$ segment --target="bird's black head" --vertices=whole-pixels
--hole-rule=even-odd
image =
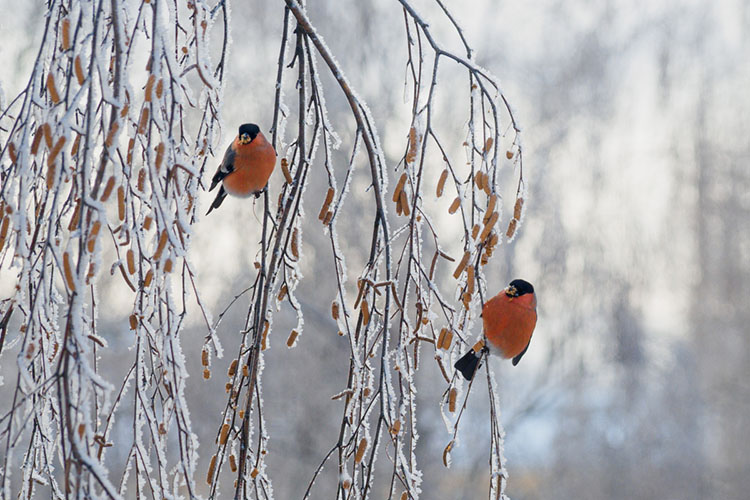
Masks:
[[[255,124],[251,123],[242,124],[239,128],[239,133],[238,133],[240,144],[247,144],[254,140],[256,136],[260,133],[260,128]]]
[[[528,282],[524,280],[520,279],[516,279],[511,281],[506,291],[506,295],[513,297],[518,297],[527,294],[534,294],[534,287]]]

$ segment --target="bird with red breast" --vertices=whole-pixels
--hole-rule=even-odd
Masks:
[[[258,197],[266,187],[276,162],[276,153],[273,147],[267,140],[255,123],[247,123],[240,126],[238,134],[225,152],[224,158],[213,177],[209,191],[211,191],[221,182],[221,186],[206,215],[221,205],[227,194],[242,198],[253,196]]]
[[[478,342],[474,347],[457,361],[454,366],[468,381],[473,378],[483,354],[487,352],[496,353],[507,359],[512,358],[512,364],[516,366],[528,349],[537,320],[536,307],[537,303],[534,288],[529,282],[521,279],[515,279],[503,290],[484,304],[482,311],[484,335],[489,344],[489,348],[483,341]]]

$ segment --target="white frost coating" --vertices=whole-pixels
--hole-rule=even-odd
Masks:
[[[504,454],[504,441],[505,433],[501,421],[501,413],[499,403],[499,396],[495,388],[498,387],[493,370],[490,367],[490,382],[489,386],[491,393],[491,403],[493,406],[493,414],[496,420],[494,421],[492,440],[493,452],[490,456],[490,473],[493,479],[501,476],[501,484],[499,492],[497,486],[497,481],[491,481],[490,488],[490,495],[497,497],[503,494],[504,484],[507,477],[507,471],[505,467],[506,460]]]
[[[522,132],[523,128],[519,119],[519,115],[516,111],[513,105],[509,102],[507,102],[506,105],[509,111],[513,116],[515,118],[514,123],[514,127],[517,133],[515,140],[516,144],[520,145],[521,136],[520,132]]]
[[[352,482],[352,478],[351,476],[346,469],[344,469],[340,472],[339,477],[339,483],[342,485],[346,485],[344,484],[348,483],[350,487]]]
[[[20,391],[32,390],[40,396],[35,405],[19,405],[11,432],[31,441],[32,456],[27,476],[51,485],[53,493],[64,496],[54,479],[55,463],[45,461],[64,459],[54,448],[62,437],[76,449],[75,457],[83,465],[76,480],[90,495],[117,498],[125,491],[117,492],[100,460],[108,453],[106,447],[96,453],[94,417],[101,424],[101,439],[107,440],[115,418],[104,418],[130,397],[135,402],[133,451],[127,459],[124,476],[138,463],[138,483],[161,497],[176,497],[186,483],[193,494],[197,443],[192,432],[184,391],[187,374],[178,334],[182,326],[181,304],[189,291],[182,289],[173,297],[172,282],[163,265],[168,258],[178,273],[191,265],[176,261],[185,256],[190,239],[191,211],[188,207],[197,194],[195,151],[190,148],[190,128],[182,125],[180,106],[188,102],[207,110],[207,99],[218,105],[217,92],[200,88],[197,102],[184,71],[193,63],[204,71],[212,64],[194,49],[209,39],[210,23],[205,36],[197,23],[198,36],[177,30],[176,39],[167,33],[177,25],[177,14],[170,3],[159,0],[137,6],[130,2],[72,4],[70,12],[51,7],[47,31],[25,93],[13,111],[21,127],[2,120],[17,157],[9,181],[2,186],[2,198],[9,210],[11,255],[18,255],[0,264],[18,269],[18,287],[13,299],[19,306],[13,316],[24,324],[23,334],[12,340],[25,346],[17,360]],[[122,268],[136,289],[139,316],[135,330],[137,368],[129,371],[116,394],[92,359],[111,348],[96,328],[99,303],[109,300],[97,294],[97,278],[106,276],[103,250],[110,228],[121,251],[112,271]],[[144,100],[142,67],[130,60],[111,66],[111,55],[125,54],[139,43],[153,48],[151,72],[163,85],[157,97],[152,86],[150,104]],[[159,431],[162,417],[167,430],[176,419],[184,428],[179,434],[180,468],[168,463],[168,439]],[[169,241],[159,262],[151,260],[156,244],[149,246],[153,236],[141,226],[147,214],[159,231],[168,228]],[[61,52],[58,28],[65,13],[76,32],[70,51]],[[194,143],[211,147],[214,118],[209,114]],[[47,383],[45,378],[60,366],[68,366],[62,383],[69,391],[57,395],[58,385]],[[66,71],[77,56],[84,70],[83,83]],[[121,185],[125,190],[123,221],[114,209]],[[175,60],[176,44],[189,46],[185,63]],[[60,102],[45,88],[48,74],[52,74]],[[114,179],[109,203],[102,201],[102,192],[109,179]],[[78,224],[71,222],[78,196],[83,202]],[[140,113],[144,106],[150,110],[149,121],[139,130]],[[165,144],[160,169],[156,168],[156,144]],[[25,422],[39,422],[46,432],[43,440],[37,430]],[[139,287],[147,271],[152,273],[148,289]],[[109,142],[108,157],[119,161],[104,162],[105,137]],[[50,416],[63,414],[71,425],[60,427],[59,419]],[[101,223],[97,240],[92,237],[92,223]],[[199,22],[206,14],[205,1],[198,5]],[[160,379],[170,385],[169,390],[154,390]],[[8,492],[9,476],[3,473],[2,491]],[[163,111],[174,105],[176,121]],[[50,152],[57,143],[58,157],[50,159]],[[142,167],[146,174],[143,180],[135,180]],[[43,140],[41,124],[50,128]],[[118,129],[108,127],[113,115]],[[127,150],[129,137],[134,140],[131,152]],[[33,199],[45,199],[44,204],[34,205]],[[178,163],[184,167],[166,174]],[[93,41],[96,45],[93,57],[89,49]],[[162,14],[153,20],[154,8]],[[119,271],[110,279],[121,280]],[[35,154],[30,153],[36,136]],[[146,392],[160,396],[145,398]],[[214,72],[205,72],[210,81]],[[134,381],[137,391],[129,391]],[[6,152],[8,141],[0,146]],[[74,142],[77,154],[71,155]]]
[[[193,269],[187,254],[191,239],[191,224],[196,214],[192,204],[199,191],[197,179],[190,179],[205,170],[205,157],[197,153],[210,150],[218,132],[216,118],[205,114],[199,131],[172,122],[169,113],[163,110],[175,105],[180,115],[184,106],[221,107],[221,87],[210,89],[198,81],[198,71],[214,77],[207,57],[212,23],[206,23],[208,34],[182,19],[182,26],[189,31],[170,33],[178,20],[173,5],[161,0],[139,5],[142,12],[130,1],[120,11],[121,29],[107,30],[104,20],[112,18],[107,1],[96,28],[86,9],[81,29],[89,33],[95,28],[99,48],[89,76],[80,88],[74,81],[65,105],[51,107],[44,93],[44,68],[51,67],[54,58],[70,63],[66,54],[57,54],[53,43],[44,47],[40,73],[31,79],[39,92],[31,92],[39,107],[29,114],[31,124],[51,123],[54,138],[66,137],[65,155],[76,134],[87,134],[86,123],[108,123],[111,102],[89,107],[79,115],[73,108],[87,105],[90,91],[95,104],[100,104],[102,96],[112,102],[116,94],[122,104],[128,91],[128,114],[118,119],[120,127],[110,147],[110,155],[125,158],[128,138],[136,138],[132,160],[119,160],[105,166],[104,181],[114,176],[118,187],[131,180],[126,187],[126,214],[122,222],[113,214],[113,202],[104,203],[92,193],[92,177],[75,176],[96,168],[106,132],[91,131],[84,159],[59,160],[53,181],[55,191],[66,177],[81,183],[80,189],[91,219],[101,218],[104,232],[115,230],[115,243],[122,253],[116,258],[124,267],[128,262],[124,252],[132,249],[135,254],[136,271],[126,273],[136,289],[133,311],[138,319],[132,335],[138,346],[129,348],[139,365],[129,374],[118,394],[99,385],[93,363],[88,368],[77,365],[71,385],[83,386],[74,417],[89,425],[89,419],[101,417],[91,403],[95,395],[114,396],[113,409],[122,404],[121,396],[135,403],[135,414],[126,417],[138,431],[131,455],[126,458],[126,478],[135,463],[140,471],[135,481],[158,496],[194,495],[197,443],[190,429],[190,418],[183,391],[187,374],[179,338],[187,308],[197,308],[208,321],[208,339],[217,338],[199,292],[192,289]],[[347,270],[343,260],[332,259],[340,282],[335,297],[340,303],[339,326],[349,334],[353,357],[352,404],[345,411],[353,419],[347,428],[347,454],[365,436],[369,447],[379,442],[372,456],[376,459],[381,445],[395,463],[399,481],[403,480],[412,495],[418,494],[422,475],[416,469],[414,450],[402,435],[391,444],[391,429],[380,428],[381,435],[372,440],[370,425],[382,412],[390,425],[396,414],[405,427],[416,428],[416,391],[414,365],[426,343],[417,343],[413,359],[409,342],[433,326],[420,326],[409,312],[397,328],[391,328],[392,318],[400,316],[391,295],[389,313],[384,316],[385,294],[391,294],[390,284],[368,295],[373,304],[367,339],[355,342],[352,323],[358,315],[347,302]],[[71,330],[70,346],[92,355],[91,341],[99,338],[92,321],[98,317],[88,298],[105,301],[85,283],[88,263],[94,263],[98,276],[107,265],[102,254],[104,237],[78,260],[91,230],[86,222],[64,234],[59,242],[49,236],[55,233],[51,224],[40,230],[48,245],[36,263],[31,265],[31,236],[23,229],[36,221],[27,208],[34,203],[28,193],[46,184],[44,166],[48,147],[44,145],[38,159],[28,153],[34,131],[10,132],[18,147],[20,181],[11,181],[3,195],[8,195],[15,212],[12,217],[12,244],[20,257],[16,262],[22,286],[16,297],[33,317],[28,321],[29,333],[23,339],[25,345],[42,345],[46,355],[61,341],[67,332],[56,326],[69,310],[70,295],[61,265],[66,250],[74,263],[74,287],[83,299],[74,311],[82,320]],[[389,173],[370,112],[355,93],[355,108],[368,139],[368,151],[373,155],[373,193],[386,218],[377,237],[375,261],[359,275],[376,283],[388,280],[402,290],[404,274],[410,274],[404,307],[413,308],[415,301],[420,301],[430,322],[439,316],[462,336],[471,328],[472,318],[451,300],[446,301],[423,267],[425,213],[421,221],[398,222],[392,233],[388,213],[393,206],[387,201],[386,189]],[[151,110],[146,132],[138,132],[145,76],[131,74],[144,71],[132,61],[124,69],[119,92],[109,82],[109,56],[113,33],[133,35],[132,44],[145,39],[143,32],[152,29],[153,8],[158,5],[157,33],[150,33],[146,44],[156,49],[151,70],[157,78],[164,78],[164,94],[146,106]],[[334,164],[324,161],[330,185],[336,189],[334,216],[330,225],[331,250],[342,259],[337,229],[339,210],[345,208],[356,159],[364,139],[357,134],[343,190],[337,189]],[[307,121],[322,126],[305,150],[320,163],[319,145],[326,159],[341,144],[328,118],[321,91],[320,107],[304,116]],[[269,280],[271,289],[278,290],[279,279],[288,283],[289,301],[297,311],[299,332],[304,324],[295,293],[302,275],[295,260]],[[49,203],[44,214],[50,221],[61,219],[64,228],[73,211],[64,194]],[[408,241],[409,259],[394,269],[387,250],[395,252],[396,238]],[[349,458],[343,470],[352,470],[352,495],[356,497],[365,481],[362,467],[351,467],[353,459]],[[31,381],[30,389],[39,390],[39,379],[33,376],[40,361],[18,358]],[[271,492],[262,457],[256,478],[244,477],[255,486]],[[166,429],[179,440],[180,455],[176,463],[166,435],[160,435],[162,419]],[[265,450],[268,426],[260,424],[254,444]],[[161,169],[155,169],[155,146],[161,141],[166,146]],[[209,15],[206,1],[200,1],[195,8],[196,24]],[[29,477],[40,473],[53,481],[48,464],[38,464],[29,471]],[[284,150],[284,125],[287,123],[283,114],[275,125],[279,134],[278,148]],[[154,256],[162,230],[167,230],[168,242],[160,258]],[[423,113],[413,119],[422,145],[426,126]],[[59,414],[54,401],[41,406],[52,426],[57,424],[48,415]],[[45,269],[52,269],[55,277],[35,286]],[[462,218],[478,217],[465,203],[462,204]],[[141,286],[146,272],[153,272],[149,290]],[[142,167],[146,173],[145,186],[138,187],[137,177]],[[146,215],[153,217],[153,229],[141,228]],[[85,44],[75,41],[74,53],[85,55]],[[168,387],[155,386],[150,367]],[[411,181],[419,180],[412,164],[406,168]],[[317,60],[314,56],[311,66],[319,87]],[[472,295],[471,310],[478,309],[478,294]],[[163,268],[168,258],[174,268],[170,275]],[[154,407],[143,394],[157,395]],[[262,397],[249,412],[262,410]],[[218,354],[222,352],[218,340],[210,346]],[[485,285],[481,272],[476,277],[480,289]],[[177,163],[186,168],[170,170],[170,178],[165,173]],[[186,426],[183,432],[175,432],[176,422]],[[338,70],[334,76],[351,87]],[[421,193],[413,193],[421,209]],[[121,35],[119,51],[127,50]],[[93,428],[83,435],[90,442]],[[262,313],[272,323],[270,310]],[[474,254],[474,242],[465,242]],[[300,198],[305,194],[307,184],[301,187]],[[451,354],[438,353],[445,361]],[[111,433],[111,423],[102,432]],[[33,407],[24,408],[32,417]],[[82,479],[93,485],[91,476]],[[258,360],[261,373],[265,362]],[[83,124],[72,123],[79,116]]]

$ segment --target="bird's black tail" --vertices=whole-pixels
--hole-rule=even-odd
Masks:
[[[455,368],[461,372],[465,379],[470,380],[472,379],[477,369],[481,356],[481,350],[479,353],[472,349],[471,349],[454,364]]]
[[[222,185],[221,187],[210,207],[206,214],[206,215],[210,214],[212,210],[219,207],[222,203],[227,195],[227,193]]]

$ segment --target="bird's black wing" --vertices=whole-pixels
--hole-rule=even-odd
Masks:
[[[478,367],[480,359],[480,354],[476,353],[473,349],[471,349],[455,363],[454,366],[463,375],[466,380],[471,380]]]
[[[529,341],[523,351],[516,356],[512,359],[512,365],[515,366],[519,363],[521,359],[529,347],[531,342],[531,338],[530,337]]]
[[[206,214],[206,215],[210,214],[212,210],[219,207],[222,203],[227,195],[227,192],[222,185],[215,198]]]
[[[234,170],[234,161],[236,154],[231,145],[227,149],[221,164],[212,178],[211,187],[210,185],[209,191],[213,190],[224,178]]]

